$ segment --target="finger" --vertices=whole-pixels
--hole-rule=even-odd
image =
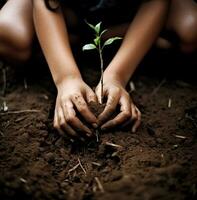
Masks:
[[[65,120],[68,124],[73,127],[75,131],[76,130],[80,132],[82,132],[86,134],[86,136],[90,137],[92,134],[91,130],[86,126],[82,123],[76,115],[76,113],[73,107],[73,105],[71,101],[67,101],[64,106],[63,104],[62,107],[64,115]]]
[[[81,115],[85,118],[87,122],[91,123],[93,126],[96,122],[97,124],[97,120],[96,118],[93,114],[89,109],[86,102],[85,102],[84,98],[80,95],[74,95],[71,100],[72,100],[72,101]]]
[[[101,130],[104,130],[109,129],[121,124],[125,121],[130,117],[130,112],[125,111],[120,113],[119,113],[114,119],[107,122],[101,127]]]
[[[62,131],[59,125],[58,114],[57,110],[55,107],[55,112],[53,125],[56,130],[58,131],[61,136],[64,136],[65,133]]]
[[[106,105],[104,111],[99,115],[98,119],[99,121],[98,120],[99,125],[100,125],[107,121],[113,113],[115,110],[119,101],[119,92],[118,92],[115,90],[112,91],[111,90],[108,96]]]
[[[61,109],[59,109],[58,114],[58,130],[61,135],[62,135],[63,132],[63,136],[66,132],[70,137],[77,138],[78,136],[75,130],[71,129],[73,128],[69,126],[66,122],[64,117],[63,110]]]
[[[132,126],[132,131],[133,133],[136,132],[137,129],[141,123],[141,113],[138,108],[134,105],[131,107],[132,113],[132,117],[135,121],[133,127]]]
[[[108,129],[121,124],[123,123],[131,117],[131,112],[130,99],[129,95],[126,95],[120,98],[120,107],[121,105],[120,110],[121,112],[112,120],[111,120],[104,124],[101,128],[103,130]]]
[[[97,97],[93,91],[89,88],[88,88],[86,92],[86,99],[88,103],[93,102],[97,102]]]

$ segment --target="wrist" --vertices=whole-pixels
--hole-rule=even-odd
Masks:
[[[106,71],[105,73],[104,71],[104,78],[103,76],[104,80],[105,83],[105,80],[111,80],[119,84],[124,88],[126,87],[127,83],[127,81],[123,78],[125,77],[119,76],[121,75],[115,72]]]
[[[65,76],[56,80],[55,83],[57,89],[62,88],[62,86],[70,82],[71,81],[75,81],[73,80],[77,81],[75,80],[82,81],[83,81],[81,75],[79,74],[68,74],[70,75],[65,75]]]

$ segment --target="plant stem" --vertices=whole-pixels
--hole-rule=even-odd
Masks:
[[[103,102],[103,72],[104,74],[103,65],[103,60],[102,51],[100,43],[99,44],[99,50],[98,48],[99,52],[100,62],[101,76],[100,83],[101,81],[101,105]]]

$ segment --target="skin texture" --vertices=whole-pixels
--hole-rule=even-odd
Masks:
[[[12,61],[15,63],[18,62],[23,62],[27,60],[30,56],[31,54],[31,48],[34,35],[33,17],[32,12],[32,2],[29,0],[8,0],[7,2],[0,11],[0,56],[7,60]]]
[[[76,130],[80,130],[87,136],[91,135],[90,129],[84,125],[82,123],[76,115],[74,108],[75,107],[87,121],[91,124],[96,124],[97,120],[95,116],[91,113],[88,107],[86,102],[91,100],[95,101],[96,97],[94,93],[88,85],[83,81],[72,53],[69,41],[67,30],[64,19],[62,13],[60,9],[56,12],[52,12],[46,9],[43,1],[38,0],[34,0],[33,13],[36,31],[43,51],[48,63],[55,83],[58,91],[56,102],[54,121],[54,127],[61,133],[66,132],[72,137],[77,137]],[[55,43],[57,48],[53,48]],[[58,48],[58,51],[55,49]]]
[[[23,61],[27,60],[31,53],[31,47],[33,38],[36,30],[36,33],[52,74],[58,92],[56,102],[54,121],[54,125],[61,135],[66,133],[72,138],[80,138],[82,141],[84,137],[90,137],[91,133],[90,129],[82,123],[76,115],[76,111],[79,111],[86,121],[94,127],[101,126],[102,129],[108,129],[120,124],[134,122],[132,129],[134,133],[141,122],[141,114],[124,88],[141,60],[156,40],[161,29],[165,26],[176,33],[180,40],[179,46],[181,50],[193,51],[196,47],[197,30],[192,27],[197,27],[196,4],[191,0],[172,0],[170,7],[170,11],[168,14],[169,0],[150,0],[142,4],[137,14],[132,23],[114,27],[109,27],[109,34],[104,36],[107,38],[113,36],[124,36],[122,44],[114,58],[104,72],[104,94],[107,98],[107,104],[104,111],[97,119],[90,111],[87,105],[87,101],[93,101],[100,100],[100,83],[96,89],[96,95],[92,90],[83,80],[77,66],[70,48],[70,39],[68,33],[66,24],[61,9],[55,12],[52,12],[46,9],[43,0],[9,0],[0,11],[0,56],[15,61]],[[112,120],[108,119],[116,108],[119,103],[121,112]],[[17,19],[17,22],[12,19]],[[80,129],[80,136],[78,133]]]

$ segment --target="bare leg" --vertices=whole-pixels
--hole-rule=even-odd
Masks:
[[[34,29],[32,15],[32,4],[31,0],[8,0],[5,5],[4,5],[0,11],[0,57],[9,61],[16,62],[23,62],[27,60],[30,56],[31,54],[31,49],[34,33]]]
[[[166,29],[172,31],[175,35],[177,38],[177,43],[175,44],[181,51],[185,53],[189,53],[193,52],[197,50],[197,3],[193,0],[172,0],[172,1],[167,21],[166,25]],[[169,47],[173,46],[173,41],[167,41],[166,39],[166,44],[167,42]]]

